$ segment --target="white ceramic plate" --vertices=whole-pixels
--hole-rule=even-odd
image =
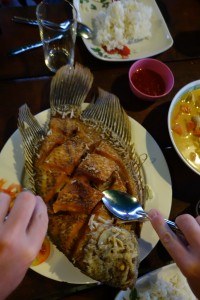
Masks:
[[[195,300],[196,298],[191,291],[187,282],[185,278],[180,271],[175,263],[174,263],[161,268],[160,268],[149,273],[139,278],[136,283],[136,288],[138,292],[150,291],[150,284],[151,282],[156,283],[157,280],[161,278],[167,283],[169,282],[170,278],[173,279],[171,278],[177,277],[179,282],[180,282],[181,288],[182,286],[181,293],[184,289],[185,294],[184,297],[182,292],[182,297],[178,297],[178,295],[176,299],[189,300]],[[115,300],[130,300],[130,289],[129,289],[125,291],[120,291],[115,298]],[[161,299],[169,299],[168,297],[164,297]]]
[[[136,43],[128,45],[131,51],[131,52],[128,58],[121,58],[121,56],[116,54],[114,55],[110,55],[104,51],[102,47],[99,47],[92,42],[94,41],[87,39],[83,39],[85,45],[90,53],[97,58],[106,61],[132,61],[137,60],[142,58],[154,56],[165,51],[171,47],[173,43],[173,40],[163,17],[157,5],[155,0],[141,0],[148,6],[152,7],[152,35],[150,39],[145,39]],[[102,0],[98,1],[94,0],[74,0],[74,4],[78,12],[78,20],[92,28],[92,21],[105,4],[106,3],[110,3],[113,1],[111,0],[106,1]]]
[[[137,152],[140,156],[147,154],[148,156],[147,160],[143,163],[145,180],[151,188],[153,192],[153,198],[147,201],[146,208],[148,210],[154,207],[158,208],[167,219],[171,208],[172,194],[171,181],[167,165],[164,157],[160,149],[154,140],[144,128],[137,122],[130,118],[132,129],[132,140],[134,141]],[[55,280],[78,284],[93,283],[95,281],[81,273],[79,269],[75,268],[63,254],[57,250],[55,246],[51,245],[51,252],[49,258],[44,263],[31,268],[40,274]],[[0,154],[0,178],[6,179],[8,184],[15,183],[20,183],[22,178],[24,163],[22,144],[21,138],[19,130],[16,130],[5,145]],[[150,223],[146,222],[142,228],[140,243],[140,260],[144,259],[154,247],[158,241],[158,237],[152,229]],[[37,118],[41,124],[44,124],[48,117],[48,110],[38,113]]]

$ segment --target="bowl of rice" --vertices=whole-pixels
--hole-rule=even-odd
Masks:
[[[173,263],[160,268],[153,271],[137,279],[136,286],[131,289],[127,289],[126,291],[120,291],[115,298],[115,300],[145,300],[154,299],[159,300],[157,299],[176,300],[196,300],[196,298],[189,286],[186,279],[181,272],[175,263]]]
[[[130,87],[132,91],[138,98],[153,101],[163,97],[167,95],[172,89],[174,85],[174,77],[172,72],[167,65],[160,61],[156,59],[148,58],[144,58],[146,59],[141,59],[132,64],[129,70],[129,81]]]

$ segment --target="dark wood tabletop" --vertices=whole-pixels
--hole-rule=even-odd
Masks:
[[[173,47],[154,57],[166,63],[173,72],[175,80],[174,88],[167,96],[155,102],[140,100],[131,93],[128,81],[128,70],[133,62],[105,62],[97,59],[88,52],[82,40],[77,37],[75,60],[80,63],[90,68],[94,75],[95,83],[100,87],[117,95],[122,105],[129,115],[144,126],[147,131],[151,134],[160,147],[166,159],[171,177],[173,194],[171,213],[169,217],[173,221],[177,215],[186,212],[195,215],[197,203],[200,199],[199,189],[200,183],[200,177],[185,165],[172,147],[167,127],[167,116],[170,103],[177,91],[186,84],[200,78],[200,0],[156,0],[166,22],[174,41]],[[53,74],[45,67],[42,47],[14,57],[9,56],[9,50],[22,45],[35,42],[40,40],[38,28],[31,26],[13,23],[12,19],[13,15],[35,18],[35,7],[13,7],[5,8],[1,7],[0,12],[0,151],[10,136],[17,128],[17,120],[19,107],[26,102],[34,114],[49,108],[49,87]],[[10,300],[23,299],[35,300],[40,299],[86,299],[90,300],[113,299],[119,290],[103,285],[93,287],[88,290],[80,291],[70,295],[73,291],[71,285],[44,277],[30,269],[20,285],[9,298]],[[141,263],[139,269],[139,276],[149,271],[170,263],[171,259],[159,241],[155,248]]]

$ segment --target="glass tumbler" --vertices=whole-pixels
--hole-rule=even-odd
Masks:
[[[43,44],[44,56],[46,66],[53,72],[55,72],[62,66],[67,64],[72,65],[74,64],[75,44],[76,40],[77,18],[77,12],[73,4],[66,0],[44,0],[37,5],[36,10],[37,21],[38,21],[41,40]]]

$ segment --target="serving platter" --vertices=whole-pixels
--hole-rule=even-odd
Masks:
[[[170,48],[173,44],[173,40],[165,21],[157,4],[155,0],[142,0],[140,1],[152,8],[152,16],[151,20],[152,28],[151,27],[152,34],[151,38],[147,39],[140,40],[128,45],[130,49],[130,54],[127,58],[123,58],[118,54],[113,54],[111,55],[104,51],[102,47],[95,44],[92,39],[82,39],[86,47],[91,54],[98,59],[106,61],[115,62],[134,61],[142,58],[154,56],[165,51]],[[105,10],[112,1],[113,0],[74,0],[73,3],[77,10],[78,14],[78,20],[93,29],[93,20],[99,11]]]
[[[143,173],[145,181],[152,192],[150,198],[146,203],[146,211],[154,207],[160,210],[163,215],[168,219],[171,207],[172,197],[171,179],[168,168],[164,157],[158,145],[148,132],[137,122],[131,118],[130,118],[132,133],[132,141],[135,145],[136,151],[142,158],[147,157],[143,164]],[[79,269],[74,267],[70,261],[51,243],[51,248],[50,255],[46,261],[37,266],[31,267],[33,270],[42,275],[55,280],[78,284],[83,284],[94,283],[95,281],[82,273]],[[7,182],[8,185],[12,183],[21,183],[24,169],[24,162],[22,142],[19,130],[16,130],[11,137],[10,137],[0,153],[0,178],[4,178]],[[142,227],[141,236],[139,240],[140,254],[140,259],[141,261],[148,255],[158,242],[158,238],[156,234],[153,230],[149,222],[145,222]],[[38,114],[36,117],[42,125],[49,119],[49,110],[45,110]],[[83,104],[83,108],[85,108],[87,104]]]
[[[147,293],[151,291],[151,284],[156,284],[159,278],[163,280],[163,286],[159,288],[161,292],[162,289],[164,285],[170,282],[177,282],[178,284],[179,289],[180,287],[179,294],[176,298],[171,295],[170,299],[193,300],[197,299],[196,298],[193,294],[185,278],[175,263],[173,263],[153,271],[139,278],[138,279],[135,286],[137,292],[147,292]],[[125,291],[120,291],[115,298],[115,300],[132,300],[135,298],[131,296],[131,289],[129,289]],[[169,298],[166,294],[164,297],[150,298],[147,299],[169,299]],[[165,293],[167,293],[165,288]]]

